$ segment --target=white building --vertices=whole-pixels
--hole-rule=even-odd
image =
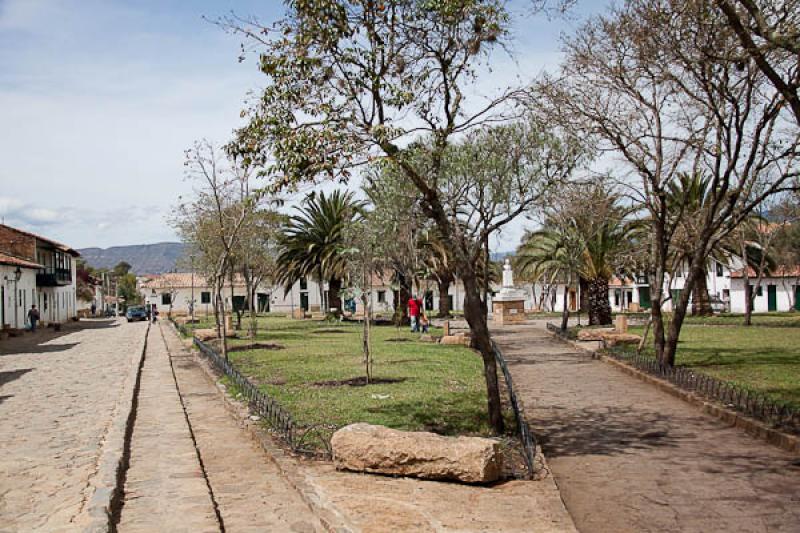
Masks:
[[[800,310],[800,264],[793,269],[781,268],[767,276],[762,278],[760,284],[756,287],[757,278],[756,274],[752,269],[748,272],[750,289],[756,292],[753,302],[753,312],[766,312]],[[745,313],[746,292],[742,269],[731,274],[732,287],[731,292],[731,311],[737,313]]]
[[[0,304],[0,323],[4,327],[21,328],[25,326],[27,313],[33,303],[37,306],[43,324],[64,322],[76,316],[77,301],[76,294],[76,266],[73,259],[80,255],[77,251],[56,241],[2,224],[0,224],[0,253],[4,258],[0,280],[2,284],[2,304]]]

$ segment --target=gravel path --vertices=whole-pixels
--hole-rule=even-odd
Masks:
[[[504,353],[531,424],[540,439],[564,501],[579,530],[589,533],[679,531],[800,532],[800,465],[794,457],[703,414],[685,402],[617,370],[602,361],[594,360],[552,337],[540,326],[527,325],[499,329],[493,334]]]
[[[89,485],[97,471],[106,435],[122,401],[123,383],[131,368],[139,362],[146,324],[129,324],[107,319],[68,324],[60,333],[47,330],[4,341],[0,345],[0,492],[0,531],[60,531],[78,528],[91,492]]]

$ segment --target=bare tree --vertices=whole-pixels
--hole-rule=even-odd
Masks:
[[[546,102],[560,113],[561,121],[597,141],[599,150],[616,155],[628,166],[632,193],[647,211],[652,234],[652,313],[655,349],[662,364],[674,365],[677,343],[690,295],[699,276],[703,275],[711,251],[769,196],[794,187],[798,171],[794,163],[798,154],[798,129],[788,127],[785,100],[767,84],[761,71],[753,65],[741,63],[739,42],[726,23],[715,16],[712,2],[700,0],[629,0],[609,15],[595,18],[566,42],[566,59],[560,79],[548,80],[541,88]],[[707,201],[701,212],[696,213],[696,235],[689,254],[692,258],[680,297],[673,302],[673,314],[668,326],[663,319],[664,290],[673,238],[686,209],[668,205],[668,189],[682,172],[708,172],[710,182]]]
[[[715,0],[715,3],[722,12],[731,28],[738,38],[743,49],[742,62],[751,58],[790,107],[800,125],[800,97],[798,93],[800,86],[800,0]]]
[[[223,293],[226,275],[232,274],[234,253],[241,229],[251,213],[253,204],[257,203],[260,193],[251,191],[251,170],[249,166],[239,164],[233,159],[227,156],[208,141],[204,140],[195,143],[186,153],[186,178],[196,184],[193,199],[178,206],[173,223],[185,241],[203,257],[202,263],[207,268],[207,279],[211,279],[215,294],[214,306],[217,334],[220,339],[224,358],[227,358],[227,335],[225,298]]]

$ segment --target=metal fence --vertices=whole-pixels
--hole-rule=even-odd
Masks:
[[[523,450],[523,455],[528,469],[529,477],[533,477],[535,473],[536,441],[524,416],[523,409],[517,398],[511,375],[504,357],[496,343],[492,340],[492,345],[495,358],[502,371],[507,387],[510,400],[514,413]]]
[[[730,382],[724,381],[686,367],[662,365],[655,357],[619,349],[613,349],[603,352],[607,355],[647,373],[668,381],[682,389],[697,394],[710,400],[720,402],[725,406],[774,427],[796,434],[800,434],[800,410],[792,405],[778,401],[764,394]],[[569,339],[568,335],[555,325],[548,322],[547,329],[563,339]]]
[[[788,404],[775,400],[760,392],[698,372],[686,367],[662,365],[655,357],[619,350],[607,350],[607,355],[650,374],[668,381],[683,389],[721,403],[728,407],[769,425],[796,434],[800,434],[800,410]]]
[[[268,422],[274,431],[294,450],[298,450],[302,441],[298,437],[297,427],[290,414],[274,400],[252,383],[244,376],[227,360],[222,357],[212,348],[194,336],[193,341],[203,355],[210,359],[212,363],[234,383],[244,398],[248,400],[251,410]]]

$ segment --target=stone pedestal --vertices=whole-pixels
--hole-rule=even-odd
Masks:
[[[616,316],[615,325],[615,331],[618,333],[628,333],[628,321],[627,316],[620,314]]]
[[[520,323],[525,321],[524,305],[525,299],[505,300],[499,300],[495,299],[493,302],[493,315],[495,324],[502,325]]]

